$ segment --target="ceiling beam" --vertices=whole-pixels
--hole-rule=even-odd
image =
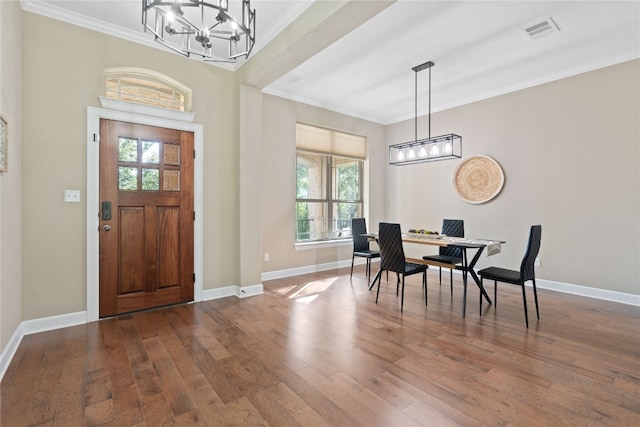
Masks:
[[[298,66],[393,4],[397,0],[379,1],[346,0],[348,1],[316,1],[292,23],[269,43],[240,67],[236,74],[237,83],[250,85],[261,89],[267,86]]]

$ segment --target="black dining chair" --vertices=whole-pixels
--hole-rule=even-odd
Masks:
[[[398,288],[400,284],[400,275],[402,282],[401,311],[403,312],[405,280],[405,276],[421,273],[423,274],[423,286],[425,293],[425,305],[427,302],[427,278],[426,273],[428,266],[423,264],[419,264],[407,262],[404,254],[400,224],[388,223],[380,223],[378,241],[381,256],[380,267],[380,272],[385,271],[391,271],[397,273],[396,295],[398,295]],[[376,300],[377,305],[380,287],[381,274],[377,275],[378,284]]]
[[[355,256],[366,258],[366,274],[367,282],[369,281],[371,269],[371,260],[380,257],[380,251],[370,249],[370,243],[368,238],[362,235],[367,233],[366,221],[365,218],[352,218],[352,225],[351,230],[353,242],[353,248],[350,278],[352,278]]]
[[[539,313],[537,291],[536,287],[534,266],[535,260],[539,252],[541,240],[541,225],[531,226],[529,239],[524,257],[521,263],[520,271],[506,269],[498,267],[490,267],[483,269],[478,272],[481,278],[481,285],[485,278],[494,281],[494,307],[497,307],[497,282],[501,282],[520,286],[522,290],[526,327],[529,328],[525,286],[525,282],[531,280],[532,282],[535,300],[537,318],[539,319]],[[482,294],[480,297],[480,315],[482,312]]]
[[[452,246],[440,247],[438,255],[428,255],[423,257],[422,259],[447,264],[455,265],[463,262],[463,254],[464,248]],[[442,234],[451,237],[464,237],[464,221],[455,219],[443,219]],[[453,268],[450,268],[450,291],[452,296],[453,290]],[[439,268],[439,272],[440,286],[442,281],[442,265]]]

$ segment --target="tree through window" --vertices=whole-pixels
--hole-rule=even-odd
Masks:
[[[297,124],[296,188],[296,238],[297,242],[351,238],[351,218],[362,216],[363,196],[362,192],[364,156],[366,150],[365,139],[362,137],[307,125]]]

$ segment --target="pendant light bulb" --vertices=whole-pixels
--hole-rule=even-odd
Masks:
[[[421,147],[419,151],[419,156],[420,158],[424,158],[427,157],[427,151],[424,145],[421,145]]]
[[[449,141],[447,141],[444,146],[444,153],[448,155],[452,154],[452,143]]]

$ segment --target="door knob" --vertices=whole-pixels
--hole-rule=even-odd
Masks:
[[[103,227],[103,231],[107,232],[111,230],[111,226],[107,224],[108,225],[104,225]]]

